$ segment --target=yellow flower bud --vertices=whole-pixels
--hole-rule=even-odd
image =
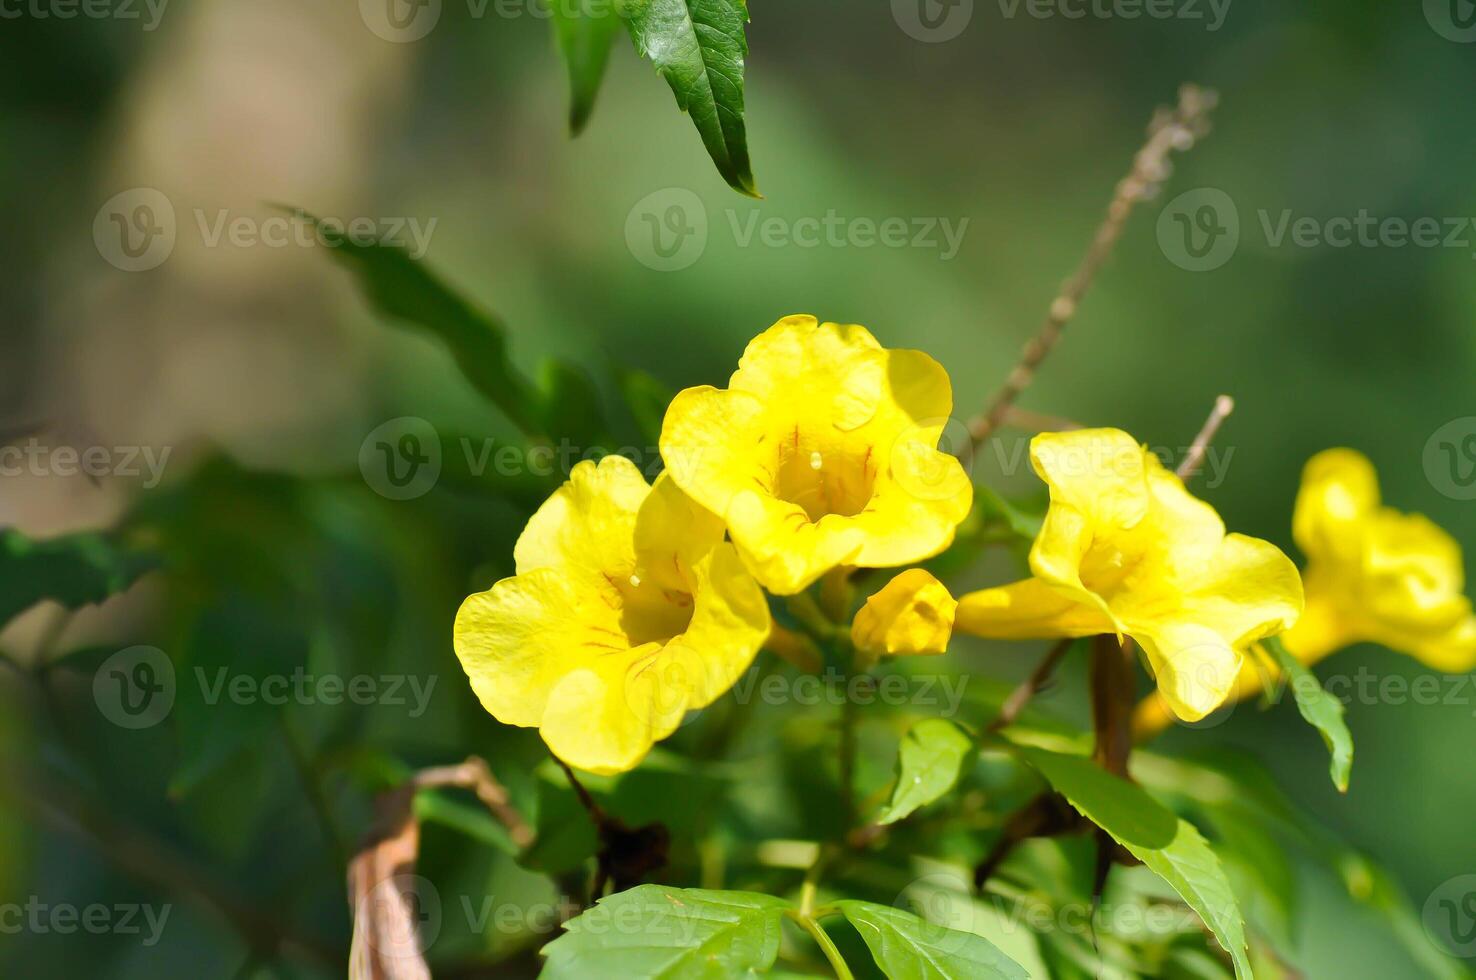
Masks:
[[[900,573],[878,592],[870,597],[854,619],[851,633],[853,645],[863,653],[873,657],[883,655],[918,655],[941,654],[946,650],[951,634],[958,603],[936,578],[922,568],[913,568]]]

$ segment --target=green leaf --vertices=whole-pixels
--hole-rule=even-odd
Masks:
[[[540,977],[544,980],[587,980],[591,977],[620,977],[624,980],[748,978],[773,966],[779,951],[782,915],[791,905],[781,899],[750,892],[676,888],[647,884],[601,899],[596,906],[564,924],[567,933],[543,948],[547,961]]]
[[[35,540],[13,528],[0,529],[0,627],[41,600],[52,600],[71,610],[102,601],[128,588],[137,578],[157,563],[150,557],[126,552],[110,537],[95,533],[81,533],[44,540]]]
[[[543,363],[539,376],[542,431],[554,437],[573,439],[580,455],[597,446],[610,444],[611,440],[603,425],[604,414],[599,392],[592,380],[582,369],[566,361],[551,359]]]
[[[613,40],[621,24],[616,7],[616,0],[554,0],[549,7],[556,38],[567,69],[570,86],[570,102],[569,125],[572,134],[578,135],[587,123],[605,72]]]
[[[1247,944],[1243,917],[1220,862],[1196,828],[1167,810],[1143,789],[1100,768],[1087,759],[1019,745],[1015,750],[1082,814],[1104,830],[1164,880],[1198,914],[1232,958],[1238,979],[1249,980],[1253,976],[1247,956]]]
[[[504,826],[482,806],[469,804],[443,791],[431,789],[417,792],[414,802],[414,814],[420,821],[440,824],[516,857],[520,850],[513,842]]]
[[[648,445],[655,447],[658,443],[666,410],[674,395],[670,387],[648,373],[640,370],[628,370],[621,375],[621,387],[628,407]]]
[[[282,208],[313,223],[328,248],[328,253],[353,271],[372,306],[388,318],[420,326],[440,338],[447,345],[466,379],[529,436],[543,435],[543,400],[516,370],[507,355],[504,326],[460,296],[400,246],[379,242],[363,244],[299,209]]]
[[[679,108],[689,114],[720,173],[731,187],[745,194],[758,197],[749,159],[743,113],[743,72],[747,46],[744,28],[749,16],[745,0],[625,0],[624,12],[638,51],[655,65],[674,91]]]
[[[919,722],[906,734],[899,748],[897,781],[888,807],[877,822],[884,825],[894,823],[950,792],[958,781],[965,761],[974,750],[973,740],[952,722],[937,718],[930,718]]]
[[[1319,731],[1331,754],[1330,773],[1332,780],[1340,792],[1347,792],[1354,750],[1351,734],[1344,719],[1344,707],[1340,701],[1325,691],[1314,674],[1288,651],[1277,637],[1270,637],[1262,642],[1263,647],[1271,652],[1276,662],[1288,678],[1299,711],[1303,719]]]
[[[835,903],[835,907],[854,925],[871,951],[876,962],[890,980],[1028,980],[1026,971],[986,939],[976,935],[931,924],[902,909],[859,901],[847,900]]]

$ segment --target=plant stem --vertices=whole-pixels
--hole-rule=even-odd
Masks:
[[[1203,462],[1209,446],[1226,418],[1233,412],[1235,405],[1234,401],[1229,395],[1219,395],[1206,421],[1194,440],[1188,452],[1176,471],[1181,480],[1186,481],[1196,474]]]
[[[1074,637],[1061,640],[1051,648],[1029,677],[1013,690],[1003,704],[998,717],[987,727],[990,732],[997,731],[1014,723],[1033,697],[1037,694],[1050,678],[1059,663],[1075,641]]]
[[[854,980],[854,977],[840,952],[828,935],[816,920],[803,912],[790,910],[786,914],[812,936],[836,974],[838,980]]]
[[[1209,131],[1208,117],[1217,100],[1215,93],[1187,84],[1180,88],[1178,105],[1173,109],[1159,108],[1150,124],[1148,139],[1135,156],[1128,174],[1117,184],[1114,195],[1085,255],[1050,305],[1045,319],[1034,338],[1026,344],[1020,360],[984,412],[968,422],[973,449],[986,440],[1004,421],[1014,402],[1033,380],[1038,367],[1055,346],[1100,269],[1110,255],[1135,205],[1154,194],[1170,175],[1169,155],[1176,150],[1186,150]]]

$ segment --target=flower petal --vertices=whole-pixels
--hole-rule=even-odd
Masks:
[[[456,616],[453,637],[454,649],[480,701],[492,715],[506,724],[528,727],[540,725],[551,690],[572,661],[625,648],[626,644],[614,612],[579,580],[554,569],[539,569],[497,582],[490,590],[467,597]]]
[[[1244,657],[1213,630],[1197,624],[1179,621],[1163,621],[1134,633],[1134,637],[1143,648],[1156,677],[1158,691],[1175,715],[1185,721],[1199,721],[1224,703],[1236,685]]]
[[[655,743],[675,730],[685,710],[685,704],[671,705],[658,699],[672,692],[648,681],[645,674],[660,661],[662,645],[650,643],[603,658],[598,658],[564,674],[550,692],[540,728],[541,735],[553,753],[573,767],[597,774],[611,774],[635,768]]]
[[[1293,538],[1308,559],[1355,560],[1358,553],[1358,526],[1373,516],[1380,506],[1380,493],[1376,473],[1370,459],[1355,450],[1344,448],[1332,448],[1319,453],[1310,459],[1304,468],[1293,516]]]
[[[573,467],[569,478],[532,516],[513,549],[516,569],[520,573],[540,568],[553,568],[581,574],[599,575],[634,568],[632,537],[637,512],[650,490],[637,465],[622,456],[612,455],[595,462],[582,460]]]
[[[956,628],[983,637],[1001,639],[1020,639],[1087,636],[1115,632],[1115,625],[1096,604],[1083,601],[1037,578],[1031,578],[1004,586],[968,593],[960,598],[955,622]]]
[[[872,656],[941,654],[946,650],[951,635],[958,603],[938,580],[924,569],[911,568],[894,577],[881,590],[869,597],[854,619],[851,631],[852,642],[857,649]]]

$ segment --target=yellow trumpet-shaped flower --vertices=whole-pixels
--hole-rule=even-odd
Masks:
[[[884,655],[924,655],[945,653],[951,634],[958,603],[941,582],[922,568],[911,568],[897,575],[878,592],[870,597],[854,617],[851,634],[853,644],[867,659]]]
[[[1219,706],[1231,692],[1248,646],[1258,639],[1281,632],[1296,622],[1304,602],[1297,568],[1278,548],[1260,539],[1228,533],[1214,508],[1189,494],[1181,480],[1127,434],[1113,428],[1041,434],[1031,444],[1032,466],[1049,487],[1050,507],[1029,556],[1031,579],[962,596],[957,615],[957,628],[993,638],[1050,638],[1112,633],[1133,637],[1144,650],[1169,708],[1184,720],[1198,720]]]
[[[659,446],[672,478],[692,498],[721,517],[741,555],[761,583],[776,594],[795,594],[837,566],[892,567],[921,560],[946,549],[972,504],[972,485],[959,462],[936,447],[953,405],[948,375],[936,361],[919,351],[884,349],[863,326],[822,323],[809,316],[790,316],[750,342],[727,388],[695,387],[680,392],[666,412]]]
[[[1376,472],[1369,459],[1354,450],[1338,448],[1318,453],[1306,465],[1293,516],[1293,536],[1308,560],[1303,574],[1307,601],[1307,616],[1283,638],[1287,649],[1308,665],[1354,642],[1374,642],[1413,656],[1434,669],[1461,673],[1476,666],[1476,621],[1470,600],[1464,595],[1464,567],[1459,544],[1427,518],[1382,506]]]
[[[1476,667],[1476,616],[1464,593],[1464,567],[1459,544],[1427,518],[1383,506],[1375,468],[1364,455],[1348,448],[1333,448],[1317,454],[1306,464],[1293,515],[1293,537],[1308,560],[1303,572],[1306,600],[1304,616],[1281,638],[1288,651],[1308,666],[1351,644],[1370,641],[1413,656],[1431,668],[1447,672],[1464,672]],[[1237,683],[1234,698],[1253,696],[1280,674],[1271,663],[1246,662]],[[1135,724],[1141,734],[1150,734],[1169,720],[1151,700],[1140,705]]]
[[[503,723],[537,728],[552,751],[572,766],[599,774],[634,768],[656,742],[673,733],[687,710],[707,706],[727,690],[750,664],[768,633],[770,620],[766,599],[730,544],[724,543],[722,522],[684,495],[665,473],[650,487],[634,464],[621,456],[576,464],[569,480],[532,516],[514,548],[516,574],[465,600],[456,619],[453,645],[475,692],[488,711]]]

